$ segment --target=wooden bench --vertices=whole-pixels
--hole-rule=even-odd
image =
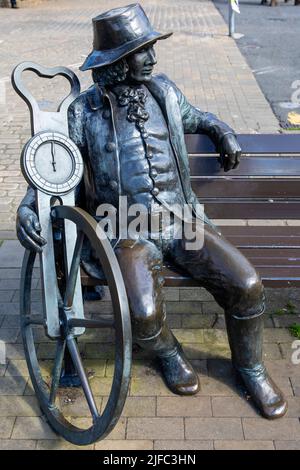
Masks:
[[[257,219],[262,220],[281,219],[300,220],[300,134],[284,135],[242,135],[237,136],[244,153],[238,168],[226,173],[220,167],[216,157],[214,145],[206,135],[186,135],[186,143],[190,158],[191,180],[193,189],[200,201],[205,204],[205,211],[211,219]],[[300,226],[241,226],[221,225],[221,232],[248,257],[258,270],[266,287],[285,287],[300,286]],[[197,286],[195,281],[172,266],[166,264],[164,272],[166,286]],[[84,286],[92,286],[102,283],[82,273],[82,282]]]

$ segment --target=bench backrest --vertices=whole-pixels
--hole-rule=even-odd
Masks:
[[[205,204],[205,210],[209,217],[216,219],[300,219],[300,134],[248,134],[242,134],[237,136],[244,154],[238,168],[226,173],[220,166],[215,156],[216,152],[214,145],[206,135],[186,135],[187,149],[190,157],[191,179],[193,189],[201,202]]]

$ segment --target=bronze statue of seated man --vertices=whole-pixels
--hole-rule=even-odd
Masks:
[[[199,214],[196,207],[197,199],[191,188],[188,158],[184,140],[184,133],[207,133],[221,154],[221,161],[225,171],[235,168],[239,163],[241,151],[233,130],[214,115],[192,106],[172,81],[163,74],[151,75],[156,62],[154,43],[171,35],[154,31],[139,3],[111,10],[93,19],[94,33],[94,47],[80,70],[92,70],[94,85],[79,96],[69,108],[69,120],[70,136],[81,150],[85,165],[85,172],[78,203],[96,217],[98,207],[105,203],[117,208],[120,196],[126,196],[129,205],[142,204],[150,212],[163,207],[191,205],[194,221],[201,218],[204,241],[202,248],[188,250],[186,237],[164,237],[165,230],[159,227],[157,233],[118,239],[114,246],[123,275],[130,306],[134,339],[141,347],[151,351],[158,360],[167,385],[175,394],[192,395],[199,391],[198,376],[185,356],[181,347],[168,326],[162,289],[162,263],[167,259],[185,271],[209,291],[220,306],[224,309],[233,365],[250,395],[264,416],[273,419],[284,415],[288,406],[282,394],[267,373],[262,357],[264,297],[262,282],[256,270],[242,254],[228,242],[206,216]],[[40,251],[45,241],[39,232],[39,224],[35,209],[34,192],[30,187],[18,210],[17,229],[20,241],[27,248]],[[98,275],[97,263],[91,257],[83,263],[86,270],[94,276]]]

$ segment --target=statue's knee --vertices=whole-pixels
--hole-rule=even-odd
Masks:
[[[161,329],[163,325],[165,319],[165,315],[164,306],[158,306],[154,303],[147,303],[147,305],[142,305],[136,310],[131,312],[131,316],[133,335],[136,339],[145,339],[157,335]]]
[[[235,298],[233,302],[233,307],[231,310],[231,314],[236,318],[248,318],[262,314],[264,312],[265,302],[264,288],[260,276],[254,271],[249,275],[244,277],[239,284],[239,286],[235,290]]]

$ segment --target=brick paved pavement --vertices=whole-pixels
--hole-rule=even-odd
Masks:
[[[165,290],[169,321],[176,335],[199,374],[202,389],[196,397],[179,397],[172,394],[166,387],[151,359],[144,353],[135,353],[129,395],[120,421],[108,438],[89,448],[112,450],[119,449],[300,449],[300,365],[293,365],[291,361],[293,339],[285,326],[299,320],[300,314],[300,292],[296,289],[267,290],[268,308],[265,321],[264,357],[268,369],[289,400],[289,410],[287,416],[277,422],[269,422],[260,417],[235,382],[229,359],[229,347],[224,328],[224,320],[222,312],[207,292],[200,288],[169,289]],[[3,242],[0,252],[0,340],[5,341],[7,358],[5,365],[0,365],[0,449],[56,449],[75,448],[54,434],[42,418],[40,410],[31,387],[20,336],[18,307],[20,269],[22,250],[17,241],[8,241]],[[110,389],[113,372],[113,353],[112,333],[108,330],[90,331],[80,339],[80,348],[84,355],[84,364],[89,374],[93,391],[100,406],[104,404]],[[64,389],[59,394],[60,406],[73,422],[77,420],[88,423],[89,413],[81,392]],[[47,383],[52,364],[53,350],[48,340],[40,330],[37,334],[38,340],[38,353]],[[87,315],[97,316],[96,312],[110,313],[111,309],[109,292],[106,292],[103,302],[87,302],[85,306]],[[32,295],[33,308],[36,313],[40,311],[40,283],[35,272]],[[275,314],[276,310],[286,307],[287,301],[295,304],[295,314],[288,316]]]
[[[292,338],[285,327],[299,317],[299,310],[292,317],[273,315],[275,310],[291,301],[299,308],[300,294],[295,290],[286,289],[268,292],[268,313],[266,317],[265,358],[277,381],[289,398],[290,409],[287,417],[273,424],[260,418],[235,384],[230,366],[228,342],[224,333],[223,313],[204,289],[165,289],[170,324],[199,373],[202,387],[198,396],[190,398],[176,397],[169,392],[147,356],[136,353],[129,396],[120,422],[108,438],[92,447],[99,449],[275,449],[300,448],[300,366],[293,366],[290,359]],[[151,0],[142,2],[157,28],[163,30],[172,30],[176,33],[167,41],[158,44],[158,70],[164,71],[181,87],[192,102],[203,108],[215,112],[240,132],[277,132],[278,124],[234,42],[226,36],[227,27],[210,1],[186,0]],[[15,11],[1,9],[0,54],[1,61],[0,80],[0,113],[1,117],[0,140],[0,239],[13,238],[14,216],[16,207],[26,187],[19,171],[20,149],[30,136],[27,108],[11,89],[7,80],[14,65],[23,60],[34,60],[48,66],[68,65],[78,73],[78,66],[90,49],[91,39],[90,18],[108,6],[103,0],[91,0],[85,3],[68,0],[52,0],[35,8]],[[18,293],[22,250],[14,240],[5,240],[0,248],[0,339],[6,343],[7,363],[0,366],[0,448],[27,449],[52,449],[73,448],[56,436],[42,419],[29,379],[20,337]],[[91,334],[85,337],[81,347],[85,354],[85,365],[92,378],[92,386],[101,403],[105,403],[113,371],[111,332],[104,331],[99,335]],[[65,85],[59,81],[48,82],[41,88],[40,80],[31,78],[28,82],[40,100],[43,107],[52,106],[57,89],[65,93]],[[81,395],[65,390],[60,393],[60,404],[73,419],[86,419],[86,408]],[[39,354],[47,381],[51,363],[51,348],[47,339],[39,332]],[[111,311],[110,299],[108,294],[100,304],[86,303],[86,309],[90,315]],[[32,299],[35,312],[40,311],[40,281],[36,276]],[[88,74],[79,73],[83,89],[91,82]],[[127,3],[127,1],[112,0],[109,7]]]

